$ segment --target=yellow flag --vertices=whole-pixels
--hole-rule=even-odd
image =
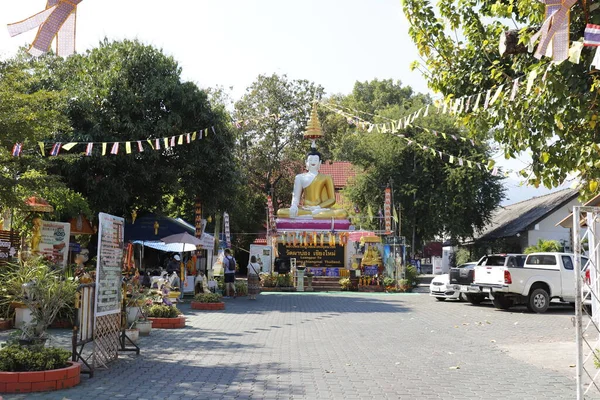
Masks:
[[[62,146],[62,150],[63,149],[67,151],[71,150],[77,143],[73,142],[69,143],[68,143]]]
[[[197,140],[196,139],[197,132],[193,132],[192,135],[191,140],[193,141]]]
[[[40,149],[42,156],[45,156],[45,152],[44,143],[42,142],[38,142],[38,145]]]
[[[126,150],[126,154],[131,154],[131,144],[130,142],[126,142],[125,144]]]
[[[370,203],[367,208],[367,215],[368,213],[369,221],[372,222],[373,220],[373,214],[372,209],[370,205]]]
[[[106,154],[107,147],[107,143],[102,143],[102,156],[105,156]]]
[[[149,138],[147,141],[152,149],[154,149],[154,147],[151,140]]]
[[[183,135],[180,135],[178,139],[178,143],[176,144],[180,145],[183,145]]]
[[[169,147],[169,143],[168,138],[164,138],[163,141],[164,139],[164,145],[165,149],[168,149]]]
[[[398,224],[398,216],[395,206],[393,209],[393,218],[396,224],[397,222]]]

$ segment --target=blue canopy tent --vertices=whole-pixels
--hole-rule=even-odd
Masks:
[[[147,213],[136,219],[134,223],[126,223],[124,236],[126,242],[131,242],[163,252],[181,253],[182,250],[186,252],[196,250],[190,246],[183,248],[181,244],[166,244],[160,241],[160,239],[171,235],[186,232],[194,236],[195,232],[195,227],[181,219],[176,219],[151,213]],[[207,250],[205,262],[198,266],[201,270],[207,267],[212,265],[214,244],[214,238],[206,233],[202,233],[200,249]]]

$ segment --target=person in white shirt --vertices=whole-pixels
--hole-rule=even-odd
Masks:
[[[259,274],[261,271],[261,266],[257,262],[256,258],[253,254],[250,259],[250,261],[247,268],[248,272],[247,279],[248,277],[248,296],[250,300],[256,300],[257,295],[260,293],[260,287]]]

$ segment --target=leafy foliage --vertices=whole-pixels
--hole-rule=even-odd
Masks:
[[[11,344],[0,349],[0,371],[11,372],[44,371],[62,368],[69,366],[67,362],[71,356],[70,352],[64,349],[52,347],[44,347],[44,345],[26,346],[21,346],[17,344]]]
[[[159,304],[156,304],[149,307],[146,316],[156,318],[177,318],[180,314],[179,310],[175,306],[171,306]]]
[[[500,203],[503,193],[499,178],[492,176],[490,172],[474,168],[460,167],[440,161],[438,156],[409,145],[406,140],[388,133],[364,132],[356,133],[352,127],[341,139],[335,151],[336,158],[350,161],[364,171],[344,192],[344,196],[361,209],[363,218],[355,220],[355,224],[374,229],[382,229],[376,218],[374,222],[364,218],[370,206],[375,215],[384,202],[384,188],[390,183],[394,193],[394,202],[401,205],[401,234],[411,237],[415,252],[422,241],[445,235],[454,238],[472,237],[474,230],[483,228],[489,219],[490,212]],[[351,95],[331,100],[361,115],[375,114],[371,117],[373,122],[386,122],[388,118],[396,120],[431,100],[426,96],[413,94],[410,88],[403,87],[399,82],[375,80],[371,82],[357,83]],[[447,140],[417,127],[411,127],[401,132],[409,139],[466,160],[481,162],[488,159],[489,149],[483,143],[472,146],[470,142]],[[456,135],[463,133],[454,127],[452,119],[430,116],[420,122],[423,126]],[[329,129],[342,126],[333,122],[341,117],[331,114],[326,117]]]
[[[341,287],[342,290],[346,291],[351,289],[351,282],[350,278],[341,278],[339,281],[339,283]]]
[[[554,240],[549,240],[539,239],[537,244],[535,245],[528,246],[524,251],[525,254],[529,254],[537,252],[557,252],[562,251],[563,247],[558,241]]]
[[[600,158],[597,142],[600,126],[597,122],[598,96],[600,77],[590,66],[593,56],[592,48],[584,48],[579,65],[569,62],[551,63],[549,58],[536,59],[529,53],[502,57],[497,50],[498,39],[505,30],[518,30],[519,42],[525,45],[544,20],[544,3],[527,1],[503,2],[492,0],[443,0],[435,4],[429,0],[407,0],[403,2],[404,12],[411,26],[409,32],[424,62],[414,64],[427,78],[430,87],[448,98],[470,95],[503,85],[510,88],[514,79],[520,77],[521,87],[514,101],[503,94],[490,110],[482,110],[462,116],[462,121],[471,132],[491,132],[495,140],[502,144],[506,158],[513,158],[523,151],[531,151],[533,162],[522,174],[531,185],[552,187],[561,184],[569,172],[576,171],[585,183],[584,192],[597,193],[600,176]],[[577,40],[582,36],[590,6],[584,2],[571,7],[569,29],[572,40]],[[531,76],[531,92],[523,89]],[[589,22],[598,23],[598,15],[592,15]]]
[[[218,303],[222,302],[222,296],[218,294],[214,293],[199,293],[195,295],[194,300],[195,301],[203,303]]]

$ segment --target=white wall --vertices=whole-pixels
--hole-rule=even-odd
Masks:
[[[574,205],[581,205],[581,203],[575,199],[549,215],[537,224],[539,229],[536,230],[535,227],[528,231],[528,245],[536,245],[539,239],[550,240],[556,240],[562,243],[566,241],[566,245],[572,247],[571,231],[572,230],[555,225],[571,213]]]

